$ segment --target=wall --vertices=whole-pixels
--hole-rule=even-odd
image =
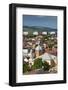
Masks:
[[[9,48],[8,50],[9,45],[9,41],[8,43],[9,39],[9,11],[8,13],[9,10],[8,5],[9,7],[9,3],[27,3],[31,4],[32,3],[33,4],[52,5],[67,6],[68,8],[68,0],[0,0],[0,90],[5,90],[5,89],[9,90],[13,90],[11,89],[16,90],[14,89],[19,90],[19,89],[22,90],[22,89],[25,90],[23,89],[28,90],[26,89],[30,90],[28,89],[33,90],[39,89],[39,90],[43,89],[42,90],[48,89],[47,90],[55,89],[55,90],[59,89],[60,90],[65,90],[63,89],[67,90],[68,86],[68,84],[64,84],[50,85],[33,86],[21,87],[13,87],[15,88],[8,86],[8,76],[9,78],[8,74],[9,66],[8,67],[9,61],[9,56],[8,58],[9,54]],[[68,15],[68,11],[67,9],[67,13]],[[67,20],[68,22],[68,19]],[[67,32],[68,34],[68,31]],[[68,39],[68,36],[67,37]],[[68,51],[68,48],[67,49]],[[68,65],[68,62],[67,63]]]

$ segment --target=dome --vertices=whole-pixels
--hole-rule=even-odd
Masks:
[[[42,48],[39,44],[35,49],[35,50],[39,51],[43,49]]]

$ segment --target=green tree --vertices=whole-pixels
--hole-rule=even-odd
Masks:
[[[34,60],[34,64],[33,67],[34,69],[38,69],[42,68],[42,58],[38,58]]]
[[[30,68],[29,69],[29,64],[25,62],[24,61],[23,68],[23,73],[28,72]]]

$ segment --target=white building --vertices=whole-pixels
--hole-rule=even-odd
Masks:
[[[55,32],[50,32],[51,35],[55,34]]]
[[[38,32],[33,32],[33,35],[38,35]]]
[[[47,35],[47,32],[42,32],[43,35]]]
[[[22,51],[24,52],[24,54],[26,57],[25,56],[24,61],[29,63],[30,68],[34,63],[33,59],[32,50],[30,50],[29,54],[27,49],[26,49]],[[29,56],[29,59],[26,58],[28,56]]]
[[[28,49],[23,49],[23,56],[27,56],[28,52]]]
[[[28,35],[28,32],[23,32],[23,35]]]

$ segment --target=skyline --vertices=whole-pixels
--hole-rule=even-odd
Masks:
[[[24,15],[23,18],[23,26],[32,26],[45,27],[56,29],[57,29],[57,16],[45,16],[31,15]]]

